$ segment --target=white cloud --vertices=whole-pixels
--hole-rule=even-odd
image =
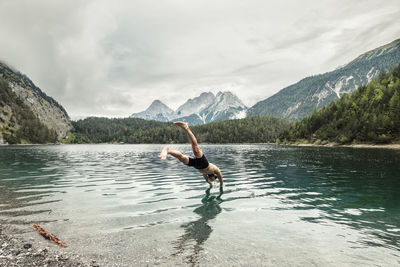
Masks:
[[[72,116],[84,115],[125,116],[143,110],[157,97],[175,109],[188,98],[193,97],[204,91],[232,90],[249,106],[306,76],[329,71],[363,53],[400,37],[400,7],[397,1],[337,1],[222,1],[99,1],[3,0],[0,4],[0,33],[2,37],[0,58],[28,75],[37,85],[63,105]]]

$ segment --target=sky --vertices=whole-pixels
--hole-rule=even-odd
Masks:
[[[267,1],[263,0],[157,0],[131,1],[74,0],[70,1],[48,0],[0,0],[0,60],[24,73],[47,94],[62,104],[71,117],[90,116],[123,117],[145,110],[156,98],[175,110],[188,99],[196,97],[202,92],[232,91],[249,107],[307,76],[327,72],[347,63],[363,53],[400,38],[400,4],[398,0],[300,0]]]

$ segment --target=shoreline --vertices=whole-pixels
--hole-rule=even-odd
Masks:
[[[100,265],[95,261],[91,261],[85,260],[82,256],[65,251],[61,251],[54,247],[55,244],[45,239],[39,241],[34,238],[24,238],[17,232],[22,232],[15,227],[15,226],[5,223],[0,220],[0,266],[47,266],[51,267],[62,266],[72,266],[97,267]],[[41,236],[37,238],[42,238]]]
[[[322,145],[314,144],[301,143],[297,144],[284,144],[287,146],[309,147],[328,147],[335,148],[339,147],[352,148],[370,148],[389,149],[400,149],[400,144],[355,144],[343,145],[330,143],[328,144]]]
[[[400,144],[352,144],[344,145],[333,143],[324,144],[300,143],[285,144],[269,143],[249,143],[246,142],[242,143],[202,143],[199,145],[273,145],[284,146],[307,147],[330,147],[335,148],[339,147],[354,148],[369,148],[390,149],[400,149]],[[65,145],[184,145],[187,143],[174,143],[170,144],[154,143],[122,143],[124,144],[116,143],[88,143],[70,144],[57,143],[53,144],[0,144],[0,147],[19,146],[42,146]]]

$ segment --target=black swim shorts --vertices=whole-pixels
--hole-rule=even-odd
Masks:
[[[208,167],[209,165],[209,163],[204,154],[203,155],[201,158],[189,158],[189,161],[188,166],[192,166],[197,169],[203,169]]]

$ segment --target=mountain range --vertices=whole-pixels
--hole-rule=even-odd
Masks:
[[[215,95],[210,92],[204,92],[199,96],[192,99],[189,99],[176,110],[173,110],[159,100],[154,100],[150,106],[145,111],[133,114],[129,117],[138,118],[142,118],[147,120],[168,121],[185,121],[192,125],[196,125],[225,120],[232,119],[242,118],[246,117],[247,108],[237,96],[227,90],[226,92],[219,92]]]
[[[386,45],[377,48],[361,55],[349,63],[333,71],[305,78],[296,83],[281,90],[276,94],[268,98],[257,103],[248,110],[247,116],[263,115],[267,115],[297,121],[308,115],[311,115],[314,110],[322,108],[346,93],[352,94],[358,86],[366,84],[377,77],[382,69],[389,70],[400,62],[400,38]]]
[[[188,122],[193,125],[206,123],[223,120],[261,115],[266,115],[296,121],[312,114],[315,109],[319,109],[326,106],[346,93],[351,94],[361,85],[367,84],[378,76],[381,70],[389,70],[400,62],[400,38],[390,43],[367,52],[361,55],[349,63],[337,68],[333,71],[304,78],[298,82],[280,90],[279,92],[268,98],[258,102],[254,106],[247,108],[242,101],[230,92],[220,92],[215,96],[211,93],[203,93],[198,97],[188,100],[175,111],[171,109],[159,100],[155,100],[146,111],[133,114],[130,116],[149,120],[168,121],[173,121],[180,120]]]

